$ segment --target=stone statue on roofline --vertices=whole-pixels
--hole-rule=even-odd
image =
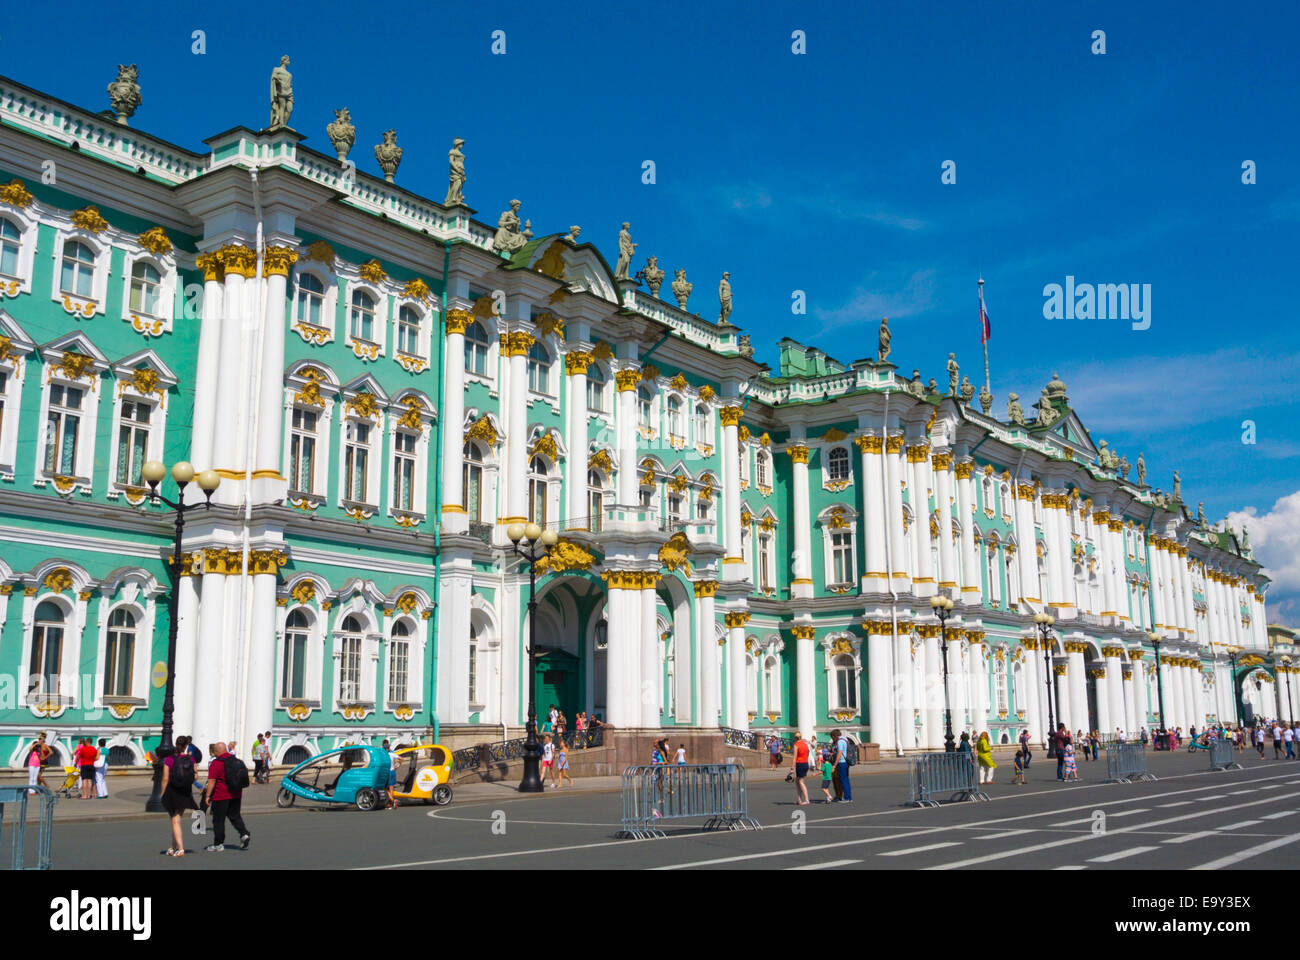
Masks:
[[[1204,510],[1204,506],[1203,502],[1198,503],[1197,522],[1198,529],[1203,530],[1208,529],[1208,522]]]
[[[443,205],[449,207],[465,205],[463,189],[467,180],[465,168],[465,157],[461,149],[466,141],[462,138],[456,137],[453,142],[453,146],[449,152],[449,188]]]
[[[750,341],[750,334],[739,335],[738,342],[738,346],[740,354],[747,358],[752,358],[754,351]]]
[[[969,405],[975,396],[975,389],[969,380],[968,376],[963,376],[959,391],[961,399],[964,404]]]
[[[1136,470],[1137,482],[1140,487],[1146,487],[1146,467],[1144,458],[1144,454],[1140,451],[1136,464]]]
[[[1026,422],[1024,412],[1016,393],[1009,393],[1008,398],[1007,419],[1009,423],[1019,426],[1026,426]]]
[[[1249,550],[1250,548],[1248,529],[1243,523],[1243,527],[1241,545],[1243,551]]]
[[[335,149],[340,163],[345,161],[355,141],[355,127],[351,121],[349,108],[345,107],[334,111],[337,119],[327,124],[326,130],[327,135]]]
[[[1179,473],[1176,469],[1173,474],[1174,482],[1172,497],[1171,499],[1176,502],[1181,501],[1181,479]]]
[[[1113,451],[1109,450],[1107,441],[1104,438],[1100,440],[1098,450],[1098,463],[1101,468],[1107,470],[1115,470],[1119,465],[1119,461]]]
[[[882,317],[879,330],[878,341],[878,347],[879,361],[882,363],[887,362],[891,349],[892,334],[888,326],[888,321],[886,317]]]
[[[958,396],[959,386],[959,366],[955,360],[955,354],[950,352],[946,366],[949,376],[949,396],[954,397]]]
[[[617,259],[615,275],[615,280],[628,280],[628,269],[637,244],[632,242],[630,236],[630,222],[623,222],[618,239],[619,254]]]
[[[113,110],[116,114],[118,124],[127,125],[128,120],[142,103],[142,99],[138,82],[138,68],[136,64],[124,65],[119,64],[117,78],[107,86],[107,90]]]
[[[686,310],[689,297],[693,288],[693,284],[687,280],[685,269],[677,269],[675,273],[675,278],[671,285],[671,289],[677,302],[679,309]]]
[[[994,396],[989,389],[987,384],[982,384],[979,393],[979,398],[981,409],[986,416],[990,414],[994,404]]]
[[[509,255],[513,255],[527,243],[527,237],[520,231],[520,220],[518,213],[522,202],[516,199],[510,201],[510,209],[502,213],[498,221],[498,227],[493,240],[493,250]]]
[[[939,393],[938,384],[936,378],[932,377],[928,381],[925,388],[926,393],[930,395],[936,395]]]
[[[921,381],[919,370],[914,368],[912,378],[906,385],[905,389],[913,396],[920,397],[924,396],[924,386]]]
[[[276,129],[288,126],[293,107],[292,76],[288,69],[290,58],[286,54],[280,58],[280,65],[273,70],[270,83],[271,111],[269,129]]]
[[[718,288],[718,293],[720,305],[720,314],[718,322],[719,327],[728,324],[732,310],[732,293],[729,281],[729,272],[724,272]]]
[[[569,234],[565,237],[565,241],[573,245],[577,245],[579,236],[581,232],[581,227],[578,225],[571,225],[569,229]]]
[[[1037,426],[1042,427],[1049,426],[1060,418],[1060,414],[1053,406],[1048,394],[1048,389],[1044,387],[1036,407],[1038,411],[1037,421]]]

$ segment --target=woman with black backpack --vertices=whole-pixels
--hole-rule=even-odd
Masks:
[[[172,844],[165,853],[169,856],[185,856],[185,851],[181,821],[183,811],[197,809],[192,793],[195,777],[195,767],[193,759],[187,749],[189,738],[179,737],[171,755],[164,757],[161,793],[163,806],[170,819],[172,838]]]

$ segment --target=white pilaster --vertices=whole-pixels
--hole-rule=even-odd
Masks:
[[[810,599],[813,594],[809,509],[810,505],[808,468],[809,448],[801,442],[793,442],[786,448],[792,462],[792,504],[794,527],[793,575],[790,587],[792,599]],[[832,572],[826,571],[827,582],[832,578]]]
[[[443,432],[441,453],[442,489],[441,523],[446,532],[462,532],[468,530],[468,517],[464,502],[463,475],[465,402],[464,331],[472,321],[472,314],[463,304],[449,305],[445,316],[444,383],[443,408],[440,412],[439,427]]]
[[[866,569],[863,576],[862,587],[864,592],[887,592],[889,588],[885,549],[885,528],[886,516],[882,453],[884,440],[875,436],[861,436],[855,442],[860,452],[861,470],[864,494],[864,520],[862,533],[865,545]]]

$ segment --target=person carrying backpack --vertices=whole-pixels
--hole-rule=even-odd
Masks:
[[[241,849],[247,849],[251,841],[251,837],[242,818],[240,809],[242,792],[250,783],[246,765],[229,751],[225,743],[219,742],[214,747],[215,756],[209,763],[208,773],[209,779],[204,792],[204,802],[210,801],[214,823],[214,842],[204,849],[209,852],[220,852],[224,850],[225,822],[228,817],[231,824],[239,832]]]
[[[185,851],[181,821],[183,811],[196,809],[192,791],[195,780],[195,769],[192,757],[180,746],[163,759],[163,775],[161,787],[161,797],[164,808],[170,819],[172,838],[172,845],[165,853],[169,856],[185,856]]]
[[[850,757],[850,749],[847,737],[837,729],[833,733],[836,770],[838,774],[844,798],[841,802],[852,803],[852,791],[849,777]]]

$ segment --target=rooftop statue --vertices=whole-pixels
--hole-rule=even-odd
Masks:
[[[685,269],[679,269],[675,271],[675,278],[671,285],[671,288],[678,305],[679,309],[685,310],[694,285],[687,281]]]
[[[1016,393],[1008,393],[1008,401],[1007,418],[1009,423],[1020,426],[1026,426],[1026,422],[1024,412]]]
[[[888,327],[888,321],[886,317],[882,317],[879,331],[878,344],[879,362],[886,362],[891,350],[891,345],[892,335]]]
[[[1250,547],[1248,529],[1243,523],[1243,528],[1241,546],[1243,550],[1248,550]]]
[[[620,231],[618,240],[619,254],[617,261],[615,275],[615,280],[628,280],[628,268],[637,245],[630,240],[630,222],[624,222]]]
[[[569,234],[564,239],[568,242],[575,245],[577,244],[579,235],[581,232],[581,227],[578,225],[571,225],[569,229]]]
[[[1179,471],[1175,470],[1173,475],[1174,479],[1172,498],[1175,502],[1181,501],[1181,479],[1179,473]]]
[[[449,187],[443,206],[450,207],[465,204],[463,189],[467,179],[465,169],[465,158],[461,149],[465,144],[465,139],[457,137],[453,140],[453,145],[449,153]]]
[[[1204,510],[1204,506],[1203,502],[1198,503],[1197,525],[1200,530],[1206,530],[1208,527],[1208,522]]]
[[[286,54],[280,58],[280,65],[272,71],[270,86],[271,110],[269,129],[276,129],[288,126],[293,107],[292,76],[288,69],[290,58]]]
[[[651,255],[641,273],[652,295],[657,297],[665,275],[664,271],[658,265],[657,256]]]
[[[729,282],[729,272],[724,272],[718,288],[718,292],[720,307],[719,325],[726,325],[729,321],[729,317],[732,310],[732,297],[731,286]]]
[[[741,355],[747,358],[753,358],[754,350],[750,342],[750,335],[739,335],[738,341],[738,345]]]
[[[969,405],[973,399],[975,394],[975,389],[969,380],[968,376],[963,376],[959,390],[960,396],[963,403]]]
[[[1143,453],[1140,452],[1136,464],[1136,471],[1138,486],[1146,487],[1145,478],[1146,480],[1146,467]]]
[[[912,378],[905,386],[906,391],[912,395],[918,397],[924,396],[924,387],[921,381],[918,369],[914,369]]]
[[[521,200],[510,200],[510,209],[502,213],[498,221],[498,227],[493,242],[493,250],[512,255],[527,243],[527,238],[521,233],[518,212],[521,206]]]
[[[936,378],[931,377],[926,384],[926,393],[932,395],[937,395],[939,391]]]
[[[959,366],[955,360],[955,354],[950,352],[946,367],[949,375],[949,396],[955,397],[958,396],[959,386]]]
[[[394,128],[383,132],[383,143],[374,147],[374,155],[384,173],[386,182],[392,183],[402,158],[403,150],[397,146],[395,140],[396,136]]]
[[[1109,449],[1106,439],[1101,439],[1099,444],[1098,455],[1098,461],[1100,468],[1108,470],[1114,470],[1118,468],[1119,464],[1119,458]]]
[[[327,135],[336,150],[338,159],[341,163],[345,161],[355,141],[355,128],[351,121],[349,108],[345,107],[334,111],[336,115],[335,121],[328,123],[326,129]]]
[[[985,415],[989,415],[993,407],[994,401],[994,397],[989,389],[987,384],[983,384],[980,389],[979,398],[981,409]]]
[[[1053,406],[1048,394],[1048,390],[1045,386],[1036,406],[1038,411],[1037,425],[1041,427],[1049,426],[1053,423],[1060,419],[1060,414]]]
[[[117,122],[123,125],[127,125],[128,120],[142,103],[142,99],[138,82],[138,69],[136,64],[118,66],[118,74],[116,79],[108,85],[107,90],[112,108],[117,115]]]

